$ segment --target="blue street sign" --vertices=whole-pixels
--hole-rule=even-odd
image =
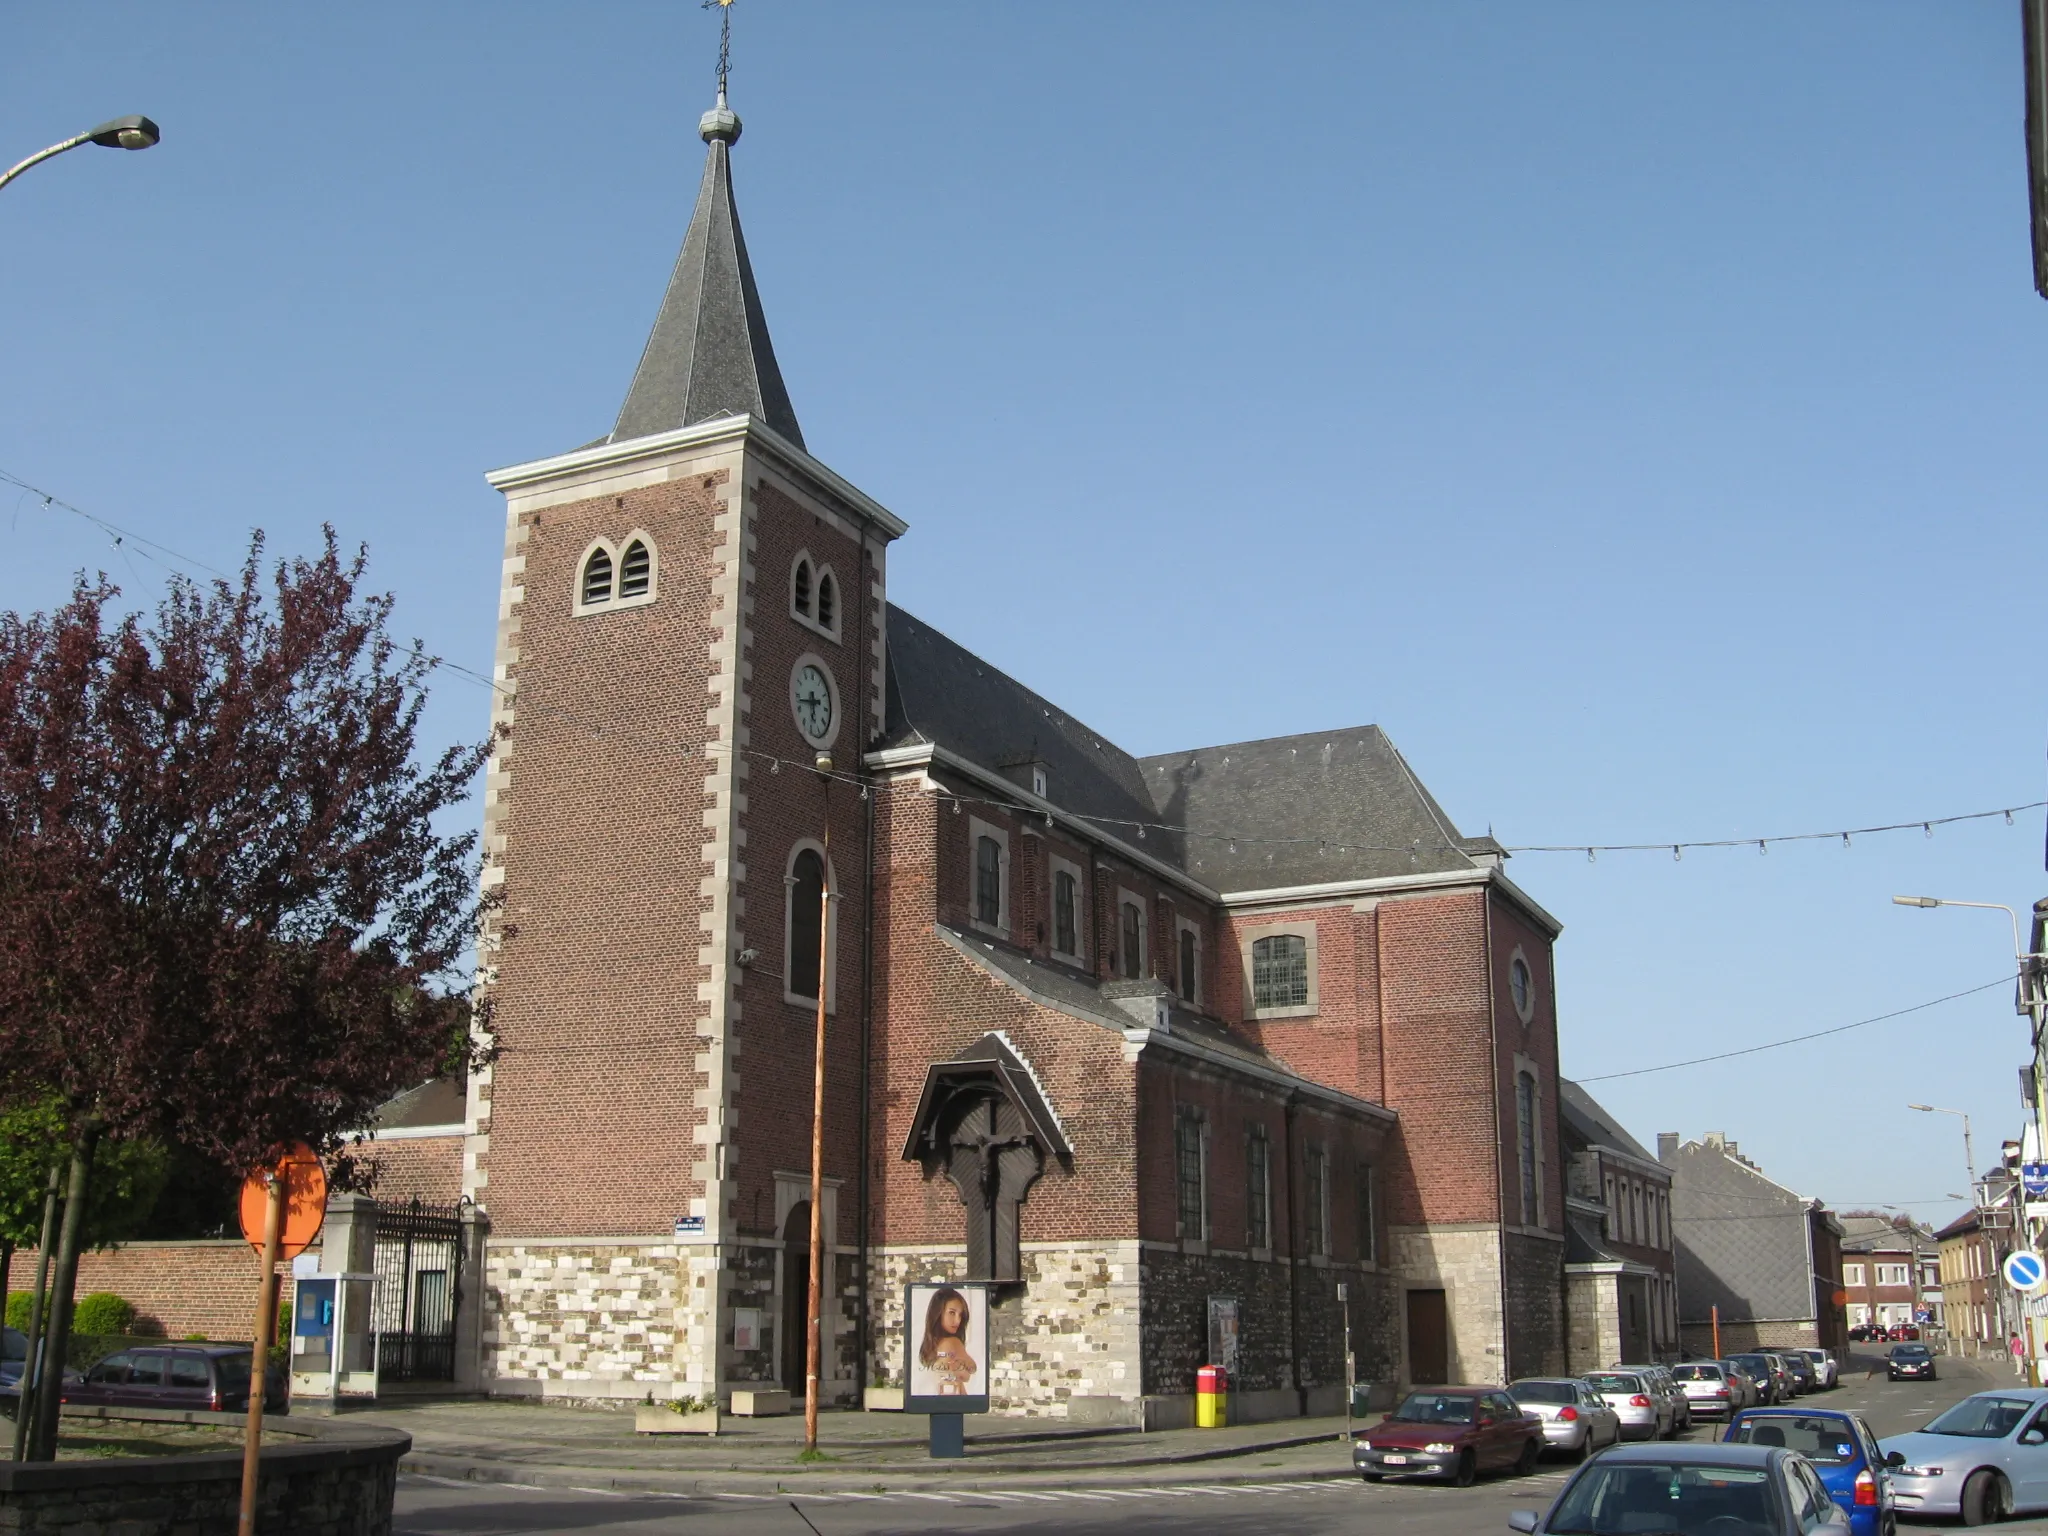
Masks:
[[[2030,1197],[2048,1196],[2048,1163],[2033,1162],[2021,1164],[2021,1180],[2024,1193]]]
[[[2021,1292],[2031,1294],[2041,1289],[2048,1280],[2048,1266],[2038,1254],[2024,1249],[2008,1254],[2002,1266],[2002,1274],[2009,1286]]]

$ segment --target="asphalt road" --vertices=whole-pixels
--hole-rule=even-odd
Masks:
[[[1509,1510],[1545,1506],[1562,1486],[1570,1469],[1547,1462],[1530,1478],[1496,1477],[1465,1490],[1431,1485],[1365,1484],[1353,1477],[1316,1479],[1312,1474],[1348,1466],[1347,1448],[1334,1443],[1292,1454],[1279,1463],[1216,1464],[1227,1476],[1270,1466],[1272,1481],[1246,1486],[1077,1481],[1070,1489],[1031,1484],[974,1494],[891,1488],[864,1494],[689,1498],[455,1483],[410,1476],[399,1480],[397,1536],[498,1536],[544,1532],[621,1536],[731,1532],[738,1536],[935,1536],[950,1532],[1079,1533],[1125,1536],[1188,1531],[1308,1536],[1398,1525],[1405,1536],[1468,1536],[1472,1533],[1505,1533]],[[1804,1401],[1863,1412],[1881,1437],[1906,1431],[1965,1395],[2014,1380],[2003,1365],[1943,1360],[1939,1381],[1893,1383],[1853,1368],[1839,1388]],[[1709,1439],[1715,1431],[1703,1426],[1687,1438]]]

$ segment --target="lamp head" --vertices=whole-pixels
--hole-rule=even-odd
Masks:
[[[1933,1112],[1935,1107],[1923,1104],[1913,1103],[1907,1105],[1908,1109],[1925,1112]]]
[[[155,146],[160,140],[160,128],[150,118],[140,115],[131,115],[111,120],[98,126],[87,135],[91,143],[105,147],[117,147],[129,150],[140,150]]]
[[[1942,899],[1922,896],[1912,896],[1896,895],[1891,899],[1894,904],[1908,907],[1927,908],[1935,908],[1944,904]]]

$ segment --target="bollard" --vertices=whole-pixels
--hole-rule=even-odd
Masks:
[[[1226,1374],[1222,1368],[1214,1366],[1202,1366],[1197,1373],[1195,1408],[1195,1420],[1197,1428],[1222,1428],[1228,1424],[1228,1398]]]

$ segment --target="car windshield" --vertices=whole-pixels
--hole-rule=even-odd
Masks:
[[[1966,1398],[1924,1426],[1927,1433],[1978,1438],[2001,1438],[2010,1433],[2036,1404],[2032,1400],[1991,1394]]]
[[[1766,1468],[1664,1463],[1595,1462],[1570,1485],[1545,1526],[1552,1536],[1635,1536],[1639,1533],[1695,1533],[1711,1528],[1719,1536],[1766,1536],[1775,1529]]]
[[[1520,1403],[1573,1404],[1578,1403],[1580,1390],[1577,1382],[1557,1380],[1529,1380],[1514,1382],[1509,1389],[1511,1395]]]
[[[1846,1421],[1826,1415],[1773,1415],[1743,1418],[1726,1438],[1733,1443],[1783,1447],[1798,1452],[1818,1465],[1835,1466],[1848,1464],[1860,1460],[1855,1433]]]
[[[1396,1420],[1420,1422],[1468,1424],[1474,1420],[1475,1399],[1467,1395],[1412,1393],[1401,1403],[1392,1416]]]
[[[1890,1353],[1892,1357],[1903,1359],[1928,1357],[1930,1353],[1928,1346],[1921,1344],[1902,1344],[1894,1346]]]
[[[1769,1362],[1764,1356],[1744,1354],[1733,1358],[1739,1363],[1748,1367],[1753,1371],[1769,1371]]]
[[[1585,1378],[1597,1393],[1636,1393],[1642,1390],[1641,1382],[1635,1376],[1607,1373],[1592,1373]]]
[[[1718,1381],[1722,1379],[1722,1372],[1718,1367],[1710,1366],[1679,1365],[1672,1368],[1671,1374],[1677,1381]]]

